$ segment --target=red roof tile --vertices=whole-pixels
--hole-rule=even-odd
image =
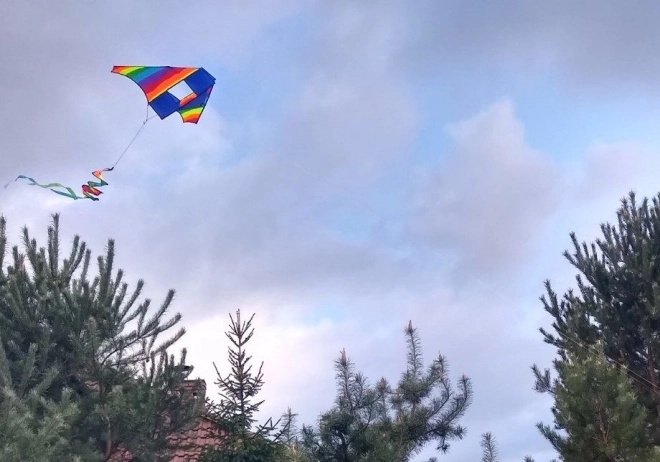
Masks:
[[[195,426],[189,430],[178,434],[170,435],[167,439],[172,452],[172,457],[169,462],[196,462],[201,454],[202,450],[207,446],[211,446],[218,447],[221,442],[223,433],[215,427],[210,419],[205,416],[201,416]],[[198,399],[205,399],[206,385],[204,380],[184,381],[182,388],[195,394]],[[129,452],[122,449],[119,449],[108,462],[131,462],[131,456]]]
[[[222,432],[216,428],[210,420],[205,417],[201,417],[197,424],[191,429],[185,432],[168,437],[168,442],[172,450],[170,462],[196,462],[205,446],[209,446],[218,447],[222,439]],[[132,458],[130,452],[119,448],[108,462],[130,462]]]
[[[173,448],[175,448],[171,462],[196,462],[201,454],[204,447],[209,446],[218,447],[222,439],[222,432],[217,429],[209,419],[202,417],[196,426],[186,433],[171,436],[168,440]]]

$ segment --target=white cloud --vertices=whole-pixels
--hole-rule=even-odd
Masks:
[[[453,251],[459,252],[464,260],[459,272],[470,270],[490,276],[505,274],[512,268],[517,268],[529,255],[535,234],[544,224],[544,220],[555,207],[559,177],[557,168],[546,155],[532,148],[526,143],[522,124],[515,118],[512,102],[505,100],[495,104],[471,119],[450,126],[447,131],[455,144],[451,155],[423,180],[418,192],[418,215],[412,226],[413,233],[437,247],[447,246]]]

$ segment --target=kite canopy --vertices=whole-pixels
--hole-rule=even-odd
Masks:
[[[184,123],[197,123],[207,103],[216,79],[203,68],[193,68],[162,66],[113,66],[112,73],[123,75],[134,81],[144,92],[149,104],[162,120],[177,111],[180,115]],[[180,99],[169,91],[181,82],[185,82],[192,91],[190,94]]]

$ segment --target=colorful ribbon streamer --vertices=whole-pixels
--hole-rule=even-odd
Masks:
[[[111,171],[115,168],[113,167],[92,172],[93,176],[100,181],[88,181],[86,185],[82,185],[81,187],[83,194],[82,196],[78,196],[71,187],[68,187],[58,183],[41,184],[32,178],[24,175],[20,175],[13,181],[15,182],[21,179],[29,180],[29,185],[51,190],[57,194],[76,200],[81,199],[90,199],[94,201],[99,201],[98,195],[99,196],[103,193],[98,188],[105,186],[109,184],[103,177],[103,172]],[[3,186],[6,190],[11,182],[10,182]],[[63,188],[66,192],[55,189],[53,188]]]

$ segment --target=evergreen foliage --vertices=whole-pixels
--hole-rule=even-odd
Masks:
[[[481,444],[483,451],[482,462],[497,462],[497,454],[498,456],[497,446],[496,442],[491,433],[486,433],[482,435],[482,440]]]
[[[482,462],[499,462],[498,455],[497,443],[494,437],[491,433],[487,432],[487,433],[482,434],[482,438],[481,445],[483,452],[482,458]],[[534,460],[529,456],[524,456],[524,462],[534,462]]]
[[[537,380],[536,390],[553,394],[556,402],[552,410],[555,420],[555,428],[539,423],[538,427],[543,435],[552,443],[564,462],[608,462],[612,461],[647,462],[660,460],[649,445],[647,434],[647,411],[638,401],[629,384],[626,371],[609,363],[602,350],[602,345],[599,341],[593,349],[567,353],[566,361],[558,364],[558,380],[551,381],[546,374]],[[482,436],[482,446],[484,450],[483,462],[498,462],[494,439],[489,432]],[[524,462],[534,462],[529,455]]]
[[[57,373],[56,369],[43,372],[39,381],[35,375],[35,362],[38,352],[37,344],[32,344],[25,361],[20,366],[21,374],[17,381],[11,376],[11,368],[4,349],[0,341],[0,460],[10,462],[69,460],[76,462],[83,462],[73,450],[69,442],[71,426],[78,414],[78,407],[72,402],[70,391],[66,391],[59,402],[44,398],[44,392],[51,384]],[[27,388],[29,382],[36,383],[32,389]],[[88,456],[85,460],[95,460]]]
[[[555,429],[539,423],[539,428],[565,460],[625,460],[642,460],[650,454],[657,458],[657,448],[660,443],[660,389],[658,381],[660,354],[660,226],[660,195],[650,202],[646,198],[638,206],[634,193],[630,193],[617,212],[617,224],[601,224],[602,237],[589,244],[579,244],[575,234],[571,234],[574,250],[563,254],[577,270],[577,291],[569,290],[560,299],[546,280],[546,295],[541,299],[545,310],[553,317],[554,334],[540,329],[545,341],[558,349],[558,357],[553,364],[558,377],[552,379],[549,369],[543,372],[536,366],[532,367],[537,380],[537,390],[554,396]],[[593,454],[594,459],[585,459],[583,454]],[[606,415],[610,424],[601,424]],[[623,371],[618,373],[611,365]]]
[[[123,448],[133,452],[134,461],[167,460],[167,436],[191,425],[199,409],[186,398],[176,393],[176,389],[192,370],[181,366],[186,357],[183,350],[179,364],[166,351],[185,333],[182,328],[158,344],[159,339],[180,322],[180,313],[168,318],[166,314],[174,297],[174,291],[169,292],[160,308],[151,315],[149,298],[138,304],[144,284],[141,279],[130,295],[122,270],[114,271],[114,240],[109,240],[105,256],[98,258],[98,274],[90,278],[91,253],[77,235],[65,259],[61,259],[59,216],[54,214],[45,247],[39,247],[25,227],[22,233],[22,252],[17,245],[11,249],[11,264],[6,265],[7,245],[6,220],[0,218],[0,346],[2,350],[0,369],[3,391],[0,397],[0,406],[18,417],[5,424],[15,433],[14,442],[27,441],[35,432],[54,442],[50,447],[68,446],[47,456],[36,456],[28,445],[19,446],[0,439],[0,455],[7,450],[19,460],[73,460],[76,454],[84,461],[109,460]],[[68,452],[72,456],[56,455],[58,451]]]
[[[282,437],[282,441],[285,446],[284,450],[277,462],[312,462],[312,461],[302,445],[299,436],[299,431],[296,424],[297,415],[289,408],[286,413],[282,416],[282,426],[283,430]]]
[[[216,385],[220,388],[221,401],[217,404],[209,400],[207,406],[209,416],[219,428],[227,434],[218,448],[206,448],[199,462],[249,462],[274,461],[284,456],[286,449],[283,439],[288,427],[280,428],[280,421],[274,422],[269,418],[265,424],[256,424],[256,416],[263,401],[254,401],[263,386],[263,361],[257,372],[253,373],[251,362],[252,357],[248,356],[245,348],[255,332],[252,326],[254,314],[246,321],[242,321],[239,309],[234,320],[230,313],[229,331],[225,333],[231,344],[228,349],[228,360],[232,371],[224,377],[214,363],[217,375]]]
[[[595,349],[568,354],[567,361],[560,364],[559,379],[553,390],[555,401],[553,412],[556,422],[565,431],[566,437],[546,425],[540,425],[539,428],[546,438],[552,441],[565,462],[623,460],[633,462],[649,461],[651,455],[647,433],[647,411],[638,401],[629,384],[626,372],[608,363],[602,351],[600,341]]]
[[[373,387],[362,374],[358,373],[344,350],[335,364],[337,385],[337,395],[334,408],[321,415],[318,426],[303,426],[299,442],[311,460],[322,462],[377,462],[386,460],[409,461],[429,443],[435,442],[438,450],[444,453],[449,449],[449,442],[464,437],[465,429],[457,423],[467,410],[472,398],[471,382],[463,375],[458,384],[458,392],[454,391],[448,378],[445,358],[439,355],[425,371],[423,363],[421,343],[416,330],[410,322],[405,331],[408,346],[407,367],[395,389],[383,378]]]

